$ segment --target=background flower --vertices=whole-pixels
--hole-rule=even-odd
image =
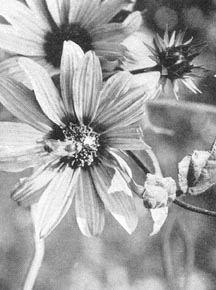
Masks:
[[[134,39],[133,45],[129,44],[128,40],[125,41],[128,51],[126,55],[125,65],[123,66],[128,67],[127,63],[133,63],[133,67],[130,66],[130,71],[135,75],[139,75],[140,80],[142,77],[144,82],[146,77],[147,79],[151,76],[151,84],[157,81],[157,85],[154,85],[157,90],[158,85],[163,89],[166,96],[171,98],[173,94],[179,100],[179,91],[182,83],[184,85],[194,93],[201,93],[201,92],[196,85],[194,79],[201,76],[206,70],[201,65],[197,65],[194,60],[202,51],[206,45],[202,43],[193,44],[192,41],[193,37],[185,41],[184,40],[185,32],[179,32],[173,31],[172,35],[169,38],[168,31],[168,26],[162,39],[158,33],[153,38],[149,36],[149,39],[143,38],[142,34],[133,35]]]
[[[59,73],[59,70],[64,40],[71,40],[78,44],[86,52],[93,49],[99,57],[104,71],[111,71],[118,65],[124,49],[121,43],[126,37],[138,29],[141,23],[141,14],[137,11],[128,16],[123,23],[108,23],[122,8],[128,5],[131,1],[123,0],[112,0],[103,2],[96,0],[87,0],[83,1],[69,0],[62,1],[60,0],[44,0],[46,1],[30,0],[26,1],[27,5],[23,4],[18,1],[2,1],[0,13],[12,25],[1,24],[0,29],[0,47],[14,54],[30,57],[36,61],[46,69],[52,75]],[[15,77],[22,81],[23,77],[17,62],[17,57],[15,56],[1,64],[1,72],[10,73]]]

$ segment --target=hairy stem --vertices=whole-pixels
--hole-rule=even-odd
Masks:
[[[28,273],[24,284],[23,290],[32,290],[34,286],[39,271],[43,260],[45,247],[44,244],[44,239],[40,239],[36,233],[34,237],[35,247],[35,251],[33,259]]]

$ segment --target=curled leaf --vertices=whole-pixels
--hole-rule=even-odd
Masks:
[[[182,159],[178,166],[179,174],[178,173],[179,179],[179,184],[182,191],[187,194],[196,195],[204,192],[216,183],[216,142],[215,140],[210,151],[201,151],[195,150],[192,155],[188,155]]]

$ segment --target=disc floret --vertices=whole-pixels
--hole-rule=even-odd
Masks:
[[[77,125],[70,122],[65,128],[61,128],[63,137],[63,140],[58,139],[60,138],[46,140],[44,148],[46,152],[56,155],[60,157],[60,162],[64,165],[68,165],[73,168],[91,166],[97,157],[99,146],[100,148],[99,139],[99,134],[93,131],[91,127],[84,125]]]
[[[67,145],[66,144],[65,149],[68,153],[68,157],[67,155],[66,158],[73,167],[80,167],[90,166],[93,162],[94,160],[97,156],[97,152],[100,145],[99,142],[99,134],[93,131],[94,130],[90,127],[85,125],[74,125],[73,123],[69,123],[69,125],[62,130],[65,137],[65,141]]]

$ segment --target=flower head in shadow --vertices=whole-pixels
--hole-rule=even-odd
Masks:
[[[122,150],[136,150],[145,149],[147,145],[143,142],[142,135],[139,125],[143,112],[143,94],[142,89],[130,89],[131,75],[126,72],[121,72],[112,77],[103,85],[102,73],[98,57],[91,51],[84,54],[78,45],[70,41],[64,43],[60,75],[61,93],[54,85],[46,70],[35,62],[27,58],[21,58],[20,64],[30,78],[35,94],[22,84],[9,78],[1,78],[0,83],[0,101],[17,117],[24,123],[0,122],[1,131],[0,142],[0,169],[6,171],[21,171],[30,167],[36,168],[31,176],[20,180],[11,196],[20,204],[27,206],[37,202],[37,211],[35,221],[36,227],[41,237],[46,237],[64,217],[74,199],[78,225],[83,234],[88,236],[100,234],[104,226],[104,208],[108,209],[115,219],[130,233],[134,231],[137,223],[137,218],[132,193],[127,184],[129,177],[127,173],[127,167],[118,153]]]
[[[169,39],[168,33],[168,27],[164,33],[164,37],[162,38],[157,34],[153,40],[154,48],[147,45],[152,54],[150,57],[155,62],[157,67],[161,74],[161,82],[163,86],[164,86],[168,79],[170,81],[173,87],[173,91],[177,99],[179,98],[179,90],[180,82],[182,83],[190,90],[194,93],[202,93],[198,88],[194,82],[194,78],[200,76],[200,72],[204,72],[206,70],[198,65],[194,65],[194,60],[202,51],[205,46],[203,43],[199,44],[192,44],[193,37],[185,41],[184,42],[184,38],[185,32],[180,32],[176,34],[176,31],[174,31]]]
[[[84,52],[91,50],[95,51],[96,55],[100,57],[103,71],[112,71],[118,64],[125,48],[120,44],[126,37],[138,29],[141,23],[142,19],[140,12],[131,13],[122,23],[109,23],[114,16],[131,2],[130,0],[110,0],[101,2],[100,0],[84,0],[80,1],[74,0],[27,0],[26,5],[17,0],[13,1],[2,1],[0,14],[8,21],[10,25],[1,24],[0,29],[0,47],[16,55],[29,57],[36,61],[50,72],[50,76],[59,73],[62,51],[64,41],[72,40],[81,47]],[[1,72],[10,72],[20,80],[23,76],[17,63],[17,56],[10,58],[2,64]]]
[[[134,48],[129,43],[129,41],[125,40],[124,44],[127,48],[125,55],[124,65],[123,68],[131,67],[130,72],[137,77],[139,76],[139,80],[143,83],[149,74],[153,80],[149,83],[157,82],[157,85],[154,84],[155,89],[159,88],[164,90],[164,92],[174,96],[179,100],[180,92],[180,88],[182,84],[195,94],[200,92],[195,83],[195,78],[201,78],[208,70],[196,63],[197,61],[196,57],[198,57],[206,46],[204,43],[194,44],[192,42],[193,38],[184,41],[185,32],[176,33],[175,30],[169,38],[168,29],[167,28],[162,39],[157,33],[154,37],[143,37],[144,33],[134,36]],[[130,36],[131,41],[133,36]]]

